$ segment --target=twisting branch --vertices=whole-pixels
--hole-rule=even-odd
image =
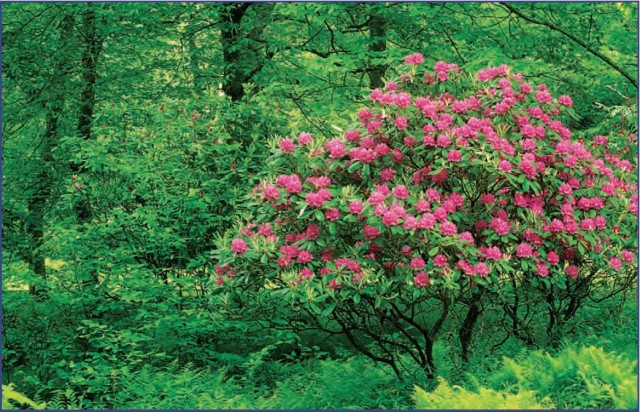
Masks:
[[[512,6],[506,3],[498,3],[504,8],[523,19],[533,24],[544,26],[552,30],[560,33],[572,40],[593,55],[608,65],[626,78],[632,84],[637,88],[637,80],[617,64],[607,57],[579,38],[560,27],[549,22],[538,20],[524,14]]]

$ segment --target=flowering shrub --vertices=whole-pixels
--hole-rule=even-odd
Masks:
[[[405,58],[405,68],[399,79],[371,92],[369,107],[358,110],[356,123],[339,137],[326,140],[303,132],[297,139],[283,139],[276,146],[269,165],[275,174],[254,188],[249,206],[255,218],[218,252],[218,284],[230,288],[248,285],[290,300],[294,307],[320,319],[331,319],[333,323],[316,322],[318,327],[343,333],[366,354],[395,368],[394,350],[409,351],[425,370],[434,370],[430,346],[455,302],[471,308],[461,330],[461,340],[466,339],[477,317],[479,300],[485,293],[506,304],[525,287],[554,298],[554,290],[574,291],[591,285],[598,273],[621,278],[635,269],[637,215],[636,163],[620,155],[631,141],[616,144],[619,152],[607,151],[607,136],[576,140],[562,121],[563,113],[571,114],[572,99],[568,96],[554,97],[545,84],[531,85],[505,65],[467,76],[457,65],[439,62],[429,71],[419,53]],[[373,340],[378,344],[375,351],[364,344]],[[518,319],[517,310],[511,311],[515,323]],[[419,331],[420,339],[410,329]]]

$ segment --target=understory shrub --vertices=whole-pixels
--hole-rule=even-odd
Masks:
[[[215,259],[219,293],[244,311],[252,309],[264,317],[286,304],[289,315],[280,320],[290,328],[315,328],[330,334],[344,334],[355,348],[375,361],[389,365],[399,375],[412,369],[399,364],[400,354],[409,354],[414,365],[435,377],[434,343],[446,325],[454,330],[463,360],[468,360],[478,319],[489,310],[502,314],[498,327],[529,345],[536,345],[536,336],[547,335],[544,342],[558,344],[566,326],[587,298],[604,300],[633,289],[636,281],[637,163],[628,150],[633,140],[630,135],[593,136],[576,139],[562,121],[574,115],[570,96],[554,96],[547,84],[532,85],[505,65],[484,70],[471,77],[454,64],[439,62],[430,70],[424,68],[422,54],[408,55],[399,78],[371,92],[369,106],[358,111],[356,122],[338,137],[327,139],[307,133],[274,141],[266,167],[269,172],[247,200],[247,223],[220,239]]]

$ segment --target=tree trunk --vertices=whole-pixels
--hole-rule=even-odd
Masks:
[[[196,99],[200,98],[202,94],[206,92],[207,86],[203,71],[201,67],[200,50],[197,46],[196,39],[196,33],[191,33],[187,41],[189,58],[189,65],[193,80],[194,92]],[[192,13],[190,17],[191,23],[196,19],[197,15],[196,13]]]
[[[42,278],[46,278],[45,256],[43,251],[46,215],[50,207],[50,203],[55,174],[55,164],[52,151],[56,147],[59,136],[58,129],[58,122],[62,114],[65,101],[64,87],[67,76],[69,62],[61,56],[51,80],[52,86],[52,94],[50,99],[46,102],[48,109],[45,122],[45,129],[41,145],[41,167],[36,176],[34,189],[28,201],[28,216],[26,222],[26,233],[30,241],[30,250],[27,257],[29,267],[35,274]],[[68,45],[68,40],[73,27],[73,18],[70,14],[62,19],[59,28],[60,49],[64,50]],[[39,292],[35,284],[29,284],[29,293],[36,296]]]
[[[95,107],[95,92],[98,75],[97,69],[99,56],[101,52],[103,44],[103,40],[97,31],[96,14],[92,4],[87,4],[87,10],[83,13],[82,37],[84,40],[84,48],[81,62],[83,87],[80,96],[80,103],[77,126],[77,136],[83,140],[87,141],[92,139],[93,119]],[[78,223],[82,224],[91,222],[92,217],[91,200],[87,197],[83,197],[73,206]],[[85,274],[79,274],[82,281],[83,288],[97,282],[97,273],[90,272]],[[80,172],[81,164],[72,163],[71,168],[74,173]]]
[[[469,359],[470,351],[470,347],[472,339],[473,331],[475,325],[482,311],[481,307],[476,303],[474,303],[469,306],[469,308],[462,325],[459,331],[459,337],[461,345],[462,354],[462,358],[466,363]]]
[[[82,58],[82,80],[84,84],[80,97],[80,105],[77,126],[77,135],[84,140],[90,140],[92,136],[92,126],[95,103],[95,87],[98,76],[97,71],[98,58],[102,48],[102,41],[99,37],[96,28],[96,18],[95,11],[90,8],[84,13],[83,20],[83,37],[85,40],[85,47]],[[91,212],[89,200],[84,198],[74,205],[75,214],[79,222],[83,223],[91,221]],[[80,171],[81,165],[75,163],[71,163],[72,172],[77,173]]]
[[[237,46],[238,39],[240,37],[240,24],[244,15],[252,3],[236,3],[230,5],[231,9],[222,16],[223,20],[223,27],[221,31],[222,38],[224,65],[224,74],[223,89],[224,93],[230,97],[232,101],[240,101],[244,96],[244,89],[243,84],[246,80],[246,76],[240,68],[241,64],[241,50]]]
[[[435,379],[437,376],[437,370],[434,358],[433,352],[433,348],[434,344],[433,340],[425,340],[425,352],[427,360],[427,364],[425,365],[424,370],[428,379]]]
[[[369,23],[369,48],[371,59],[380,58],[386,50],[386,19],[374,7],[371,12]],[[383,77],[387,69],[386,65],[378,64],[374,64],[368,69],[368,73],[371,88],[382,88],[384,85]]]
[[[221,31],[224,63],[224,71],[223,92],[235,102],[242,99],[245,95],[244,83],[248,82],[261,70],[264,65],[272,56],[267,47],[263,37],[263,32],[269,23],[271,14],[275,6],[274,3],[229,3],[229,9],[221,13],[222,27]],[[242,19],[250,8],[252,13],[256,13],[251,20],[253,24],[249,30],[241,26]]]

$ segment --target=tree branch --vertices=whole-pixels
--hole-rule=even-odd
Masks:
[[[634,87],[638,88],[637,81],[633,77],[617,64],[582,40],[557,25],[547,22],[538,20],[522,13],[507,3],[499,3],[500,5],[521,18],[533,24],[544,26],[552,30],[560,33],[572,40],[593,55],[611,67],[628,80]]]

